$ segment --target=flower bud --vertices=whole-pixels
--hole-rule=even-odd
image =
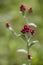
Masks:
[[[31,59],[31,55],[29,53],[27,57],[29,59]]]
[[[30,13],[32,12],[32,8],[31,6],[28,10],[29,14]]]
[[[26,10],[26,8],[24,4],[23,3],[20,7],[20,11],[22,11],[22,12]]]
[[[30,29],[30,32],[33,36],[35,32],[34,29]]]
[[[10,27],[10,23],[8,22],[6,22],[6,27],[9,28]]]
[[[25,33],[25,29],[22,29],[21,32],[22,33],[24,34]]]

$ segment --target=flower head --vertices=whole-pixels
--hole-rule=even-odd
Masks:
[[[28,34],[30,31],[31,35],[34,35],[35,31],[35,30],[30,28],[29,25],[25,24],[21,31],[22,34],[23,32],[23,34],[27,32]]]
[[[30,30],[30,28],[26,23],[21,31],[23,33],[29,32]]]
[[[9,28],[10,27],[10,23],[8,22],[6,22],[6,27]]]
[[[20,7],[20,11],[22,11],[22,12],[26,10],[26,8],[24,4],[23,3]]]
[[[34,29],[30,29],[30,32],[33,36],[35,32]]]
[[[31,59],[31,55],[29,53],[27,56],[28,59]]]
[[[23,33],[25,33],[25,29],[23,28],[21,31],[21,33],[25,34]]]
[[[32,12],[32,8],[31,6],[28,10],[29,14],[30,13]]]
[[[28,32],[29,32],[30,28],[26,23],[24,26],[25,31]]]

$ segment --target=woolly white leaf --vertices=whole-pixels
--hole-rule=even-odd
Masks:
[[[36,28],[37,26],[37,25],[33,23],[30,23],[27,25],[32,26]]]
[[[19,52],[26,53],[27,55],[27,51],[23,49],[18,49],[17,52]]]
[[[14,35],[18,37],[22,36],[20,35],[22,34],[16,34],[18,33],[14,32]]]
[[[38,43],[40,41],[36,40],[34,41],[31,42],[33,43]]]
[[[18,37],[22,35],[21,34],[17,34],[17,33],[13,31],[12,27],[10,25],[9,29],[14,35]]]
[[[20,34],[18,34],[18,37],[22,35]]]
[[[23,64],[21,65],[25,65],[27,64]]]
[[[30,46],[30,47],[36,43],[40,42],[37,40],[35,41],[33,41],[27,45]]]
[[[9,29],[11,32],[13,30],[11,26],[10,25]]]

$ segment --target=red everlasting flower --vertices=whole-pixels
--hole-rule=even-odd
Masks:
[[[30,29],[30,33],[33,35],[35,33],[34,29]]]
[[[27,24],[23,26],[25,27],[24,28],[26,32],[29,32],[30,28]]]
[[[24,4],[23,3],[20,7],[20,11],[24,11],[26,9]]]
[[[10,27],[10,23],[6,22],[6,27]]]
[[[30,32],[30,28],[26,23],[21,31],[23,33]]]
[[[23,33],[25,33],[25,30],[23,29],[20,31]]]
[[[29,14],[30,13],[32,12],[32,8],[31,6],[28,10]]]
[[[31,59],[31,57],[29,53],[27,57],[29,59]]]

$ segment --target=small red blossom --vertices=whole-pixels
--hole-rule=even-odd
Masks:
[[[35,33],[34,29],[30,29],[30,33],[33,35]]]
[[[31,6],[28,10],[29,14],[30,13],[32,12],[32,8]]]
[[[6,27],[10,27],[10,23],[8,22],[6,22]]]
[[[23,33],[30,32],[30,28],[26,23],[21,31]]]
[[[29,32],[30,28],[26,23],[24,26],[25,31],[28,32]]]
[[[27,57],[29,59],[31,59],[31,55],[29,53]]]
[[[25,29],[22,29],[21,32],[24,33],[25,33]]]
[[[20,7],[20,11],[25,11],[26,9],[25,5],[23,3]]]

